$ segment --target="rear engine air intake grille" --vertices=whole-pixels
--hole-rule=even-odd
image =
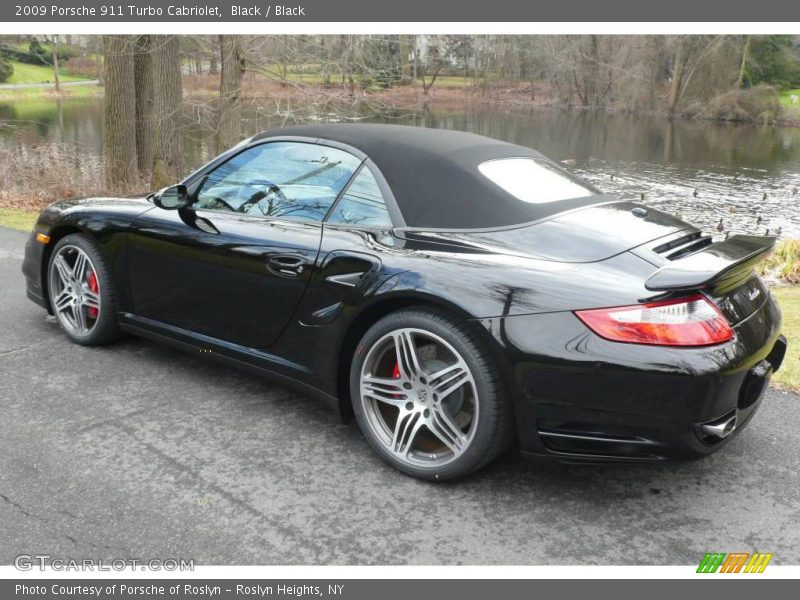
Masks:
[[[708,246],[712,243],[712,236],[696,231],[689,234],[670,241],[653,248],[653,251],[663,256],[669,260],[675,260],[687,256]]]

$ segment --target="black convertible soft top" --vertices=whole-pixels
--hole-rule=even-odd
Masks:
[[[382,173],[393,193],[407,226],[416,228],[467,229],[502,227],[532,222],[571,209],[597,203],[597,195],[538,204],[521,201],[483,175],[477,168],[481,163],[499,158],[526,157],[554,164],[536,150],[470,133],[395,125],[373,124],[317,124],[295,126],[263,132],[254,137],[253,141],[279,136],[301,136],[336,142],[354,147],[368,156]]]

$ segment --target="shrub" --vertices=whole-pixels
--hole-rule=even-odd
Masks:
[[[800,240],[794,239],[790,239],[779,242],[774,252],[765,260],[760,263],[759,268],[759,272],[767,277],[784,283],[793,284],[800,284]]]
[[[402,78],[402,73],[398,67],[379,69],[375,74],[372,81],[375,85],[382,89],[387,89],[400,82]]]
[[[706,118],[728,121],[771,123],[779,119],[782,111],[779,92],[776,88],[766,85],[759,85],[752,88],[730,91],[717,96],[709,101],[704,111],[698,111],[692,116],[702,116]]]
[[[52,45],[43,45],[35,38],[29,43],[27,51],[23,49],[7,44],[0,42],[0,57],[28,64],[41,65],[53,65],[52,49]],[[58,48],[58,56],[60,61],[65,62],[72,58],[80,56],[80,52],[77,47],[60,44]]]
[[[751,84],[768,83],[785,89],[789,89],[800,86],[800,56],[798,52],[795,36],[787,35],[772,35],[770,36],[753,36],[751,46],[751,59],[747,65],[746,78]]]
[[[58,199],[104,193],[104,164],[101,157],[74,144],[62,143],[45,143],[40,145],[16,147],[0,139],[0,206],[28,210],[38,210]]]
[[[26,51],[5,45],[0,45],[0,57],[28,64],[41,65],[49,65],[53,63],[51,57],[46,54],[39,54]]]
[[[51,56],[49,52],[40,44],[36,38],[33,38],[29,44],[29,54],[32,55],[34,61],[38,60],[40,62],[44,64],[51,64]]]
[[[10,79],[14,72],[13,65],[9,62],[0,59],[0,83],[4,83]]]

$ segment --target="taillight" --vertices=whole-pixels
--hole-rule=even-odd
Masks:
[[[644,344],[675,346],[704,346],[717,344],[730,340],[733,336],[733,330],[718,308],[702,295],[632,306],[576,311],[575,314],[596,334],[611,341]]]

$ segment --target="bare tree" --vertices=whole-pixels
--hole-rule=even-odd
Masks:
[[[740,89],[744,87],[747,65],[749,58],[749,54],[751,43],[751,36],[746,34],[742,52],[742,56],[738,78],[737,83],[737,87]]]
[[[221,152],[239,142],[241,137],[242,101],[242,80],[245,70],[245,55],[243,45],[244,41],[240,35],[219,35],[221,75],[220,80],[219,116],[216,139],[217,152]]]
[[[58,36],[54,34],[52,42],[52,57],[54,74],[54,78],[55,88],[56,92],[60,92],[60,78],[59,69],[58,40]]]
[[[135,40],[134,70],[136,115],[136,146],[138,167],[139,173],[149,179],[153,163],[154,148],[153,137],[153,115],[154,89],[152,55],[153,37],[149,35],[138,35]]]
[[[356,36],[348,35],[341,35],[340,39],[342,50],[340,61],[341,67],[342,87],[344,87],[346,81],[350,96],[354,95],[355,89],[355,72],[356,50],[357,41]]]
[[[89,36],[86,46],[87,52],[95,59],[96,77],[100,86],[104,85],[103,44],[103,40],[104,36]]]
[[[175,183],[183,175],[183,146],[180,122],[182,93],[182,73],[178,37],[174,35],[153,37],[152,59],[154,91],[154,150],[151,186],[156,189]]]
[[[699,36],[677,36],[667,110],[671,114],[675,113],[680,102],[693,84],[694,77],[698,72],[702,72],[704,76],[700,79],[701,84],[705,83],[709,89],[700,91],[698,95],[702,97],[719,94],[720,85],[710,85],[717,76],[727,80],[725,87],[730,86],[733,82],[726,74],[729,69],[725,68],[730,62],[727,58],[725,52],[728,40],[725,36]]]
[[[133,55],[133,43],[129,36],[112,35],[103,37],[104,46],[105,66],[104,133],[104,147],[106,184],[111,189],[129,189],[135,185],[137,178],[137,168],[135,130],[135,101]]]
[[[683,75],[685,62],[686,48],[686,43],[684,37],[680,36],[677,41],[673,62],[672,76],[670,84],[669,99],[668,97],[667,109],[670,114],[674,113],[680,99],[683,80]]]
[[[420,76],[423,87],[423,94],[427,95],[435,83],[438,77],[445,65],[447,60],[447,51],[446,42],[436,36],[432,36],[429,41],[425,59],[420,61],[418,67],[418,72]]]

